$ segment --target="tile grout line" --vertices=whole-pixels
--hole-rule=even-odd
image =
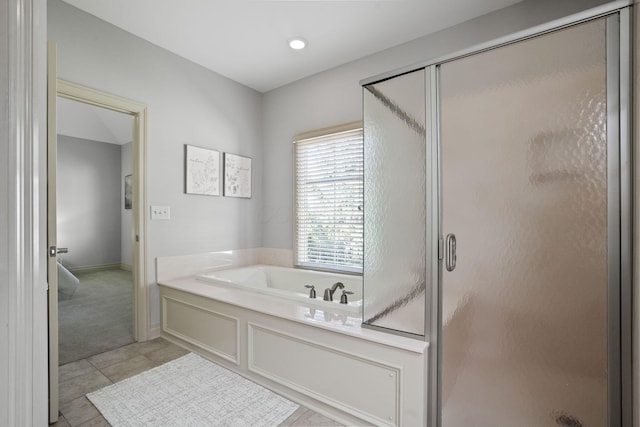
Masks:
[[[301,408],[304,409],[298,416],[293,419],[289,421],[288,425],[291,426],[293,425],[305,415],[309,410],[309,409],[299,404],[298,404],[300,409]],[[283,426],[281,427],[287,427],[285,426],[287,425]]]

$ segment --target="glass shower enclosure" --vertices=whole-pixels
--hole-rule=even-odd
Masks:
[[[425,70],[420,70],[366,87],[364,93],[365,210],[364,245],[365,249],[364,264],[364,294],[363,320],[365,325],[381,327],[417,336],[425,336],[426,272],[426,227],[427,223],[426,182],[427,167],[426,162],[425,128],[426,112]]]
[[[607,143],[606,54],[605,19],[599,20],[444,64],[440,68],[442,172],[442,223],[444,235],[456,234],[457,258],[455,270],[443,272],[442,367],[442,425],[473,425],[607,425]]]
[[[429,340],[433,344],[431,382],[433,420],[445,427],[472,426],[625,426],[625,383],[629,365],[625,355],[630,311],[623,297],[630,287],[629,196],[628,142],[620,125],[625,111],[619,95],[628,89],[621,79],[621,27],[626,27],[627,11],[603,17],[589,20],[470,55],[444,60],[411,72],[364,84],[365,180],[365,224],[364,325]]]

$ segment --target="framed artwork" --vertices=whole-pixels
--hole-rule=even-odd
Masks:
[[[251,198],[251,158],[228,153],[224,153],[224,196],[228,197]]]
[[[124,176],[124,209],[132,209],[132,174],[131,174]]]
[[[220,196],[220,152],[213,150],[189,145],[185,145],[185,194]]]

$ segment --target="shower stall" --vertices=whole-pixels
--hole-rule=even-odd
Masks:
[[[594,16],[579,16],[545,29],[363,82],[365,159],[365,255],[363,325],[430,341],[430,420],[444,427],[473,426],[630,426],[630,310],[631,265],[629,92],[630,10],[625,8]]]

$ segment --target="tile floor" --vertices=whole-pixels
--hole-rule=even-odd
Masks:
[[[110,351],[60,366],[59,371],[59,409],[61,414],[57,423],[52,425],[56,427],[99,426],[111,426],[85,396],[86,394],[182,356],[189,352],[161,338],[153,340],[141,343],[135,343]],[[282,423],[281,426],[338,426],[342,425],[307,408],[301,407]]]

